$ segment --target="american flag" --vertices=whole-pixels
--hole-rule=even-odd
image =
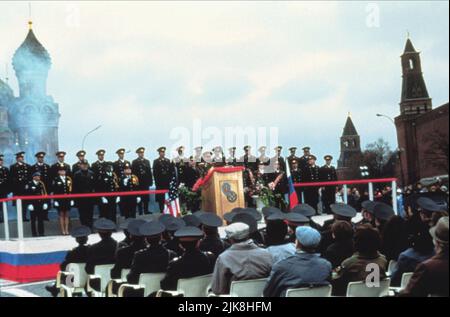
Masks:
[[[180,207],[179,200],[178,185],[177,176],[175,172],[169,184],[169,192],[165,194],[165,205],[164,214],[170,214],[175,217],[181,216],[180,215]]]

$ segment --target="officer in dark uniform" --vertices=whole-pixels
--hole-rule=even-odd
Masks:
[[[186,223],[180,218],[176,218],[169,214],[165,214],[160,216],[159,221],[163,224],[166,229],[164,233],[163,232],[164,247],[174,252],[179,256],[183,255],[183,251],[180,247],[179,240],[174,235],[176,231],[186,226]]]
[[[304,180],[304,176],[301,169],[300,170],[298,162],[295,158],[293,160],[289,162],[290,166],[290,170],[292,179],[294,183],[302,183]],[[295,189],[299,203],[300,202],[302,201],[303,189],[303,187],[295,187]]]
[[[0,199],[2,198],[6,198],[9,194],[11,190],[10,187],[10,172],[8,168],[4,166],[4,155],[0,154]],[[3,203],[0,203],[0,222],[3,222]]]
[[[27,203],[27,210],[30,210],[32,236],[35,237],[40,236],[44,236],[44,224],[45,212],[48,208],[48,203],[43,200],[38,199],[36,200],[29,200]],[[38,196],[47,195],[47,191],[44,184],[41,180],[41,176],[39,172],[35,172],[32,176],[32,180],[25,186],[25,190],[24,194],[28,196]],[[35,226],[37,222],[37,227]]]
[[[197,167],[200,163],[202,163],[204,162],[202,154],[203,148],[202,146],[198,146],[194,148],[194,159],[196,163]]]
[[[161,282],[161,288],[165,290],[176,290],[178,281],[180,279],[190,278],[210,274],[213,272],[214,266],[214,255],[211,253],[206,253],[199,250],[198,245],[198,241],[203,238],[204,234],[201,230],[195,227],[190,227],[186,226],[175,232],[175,237],[178,238],[181,245],[184,250],[184,252],[182,256],[173,260],[169,264],[166,276]]]
[[[172,179],[174,171],[174,167],[171,161],[165,157],[166,147],[158,147],[159,158],[155,159],[153,163],[153,170],[156,188],[156,190],[168,190],[169,188],[170,182]],[[165,194],[156,194],[156,200],[158,203],[161,214],[164,210],[165,204]]]
[[[191,191],[196,182],[200,177],[200,172],[196,167],[196,163],[192,155],[184,170],[183,178],[180,181],[184,183],[185,187]],[[197,192],[191,192],[193,195],[197,195],[191,199],[186,199],[182,196],[179,198],[184,200],[182,201],[185,202],[188,210],[195,211],[200,209],[201,198],[201,194],[198,190]]]
[[[287,160],[288,164],[292,171],[292,161],[296,160],[298,164],[300,158],[296,156],[296,153],[297,147],[291,147],[290,149],[289,147],[290,154],[287,158]]]
[[[288,230],[289,242],[290,242],[294,243],[296,239],[296,231],[297,227],[302,226],[309,226],[310,224],[310,219],[302,214],[294,212],[289,212],[291,213],[284,214],[285,221],[288,226]]]
[[[73,193],[93,193],[95,183],[94,174],[88,167],[88,161],[83,161],[80,166],[80,170],[76,172],[73,178]],[[81,224],[92,228],[93,218],[93,214],[94,200],[96,199],[90,198],[78,198],[76,203],[79,213],[79,217]]]
[[[120,178],[122,178],[124,176],[124,172],[125,166],[131,166],[131,163],[124,158],[125,154],[125,149],[121,148],[117,150],[116,153],[118,156],[118,160],[113,163],[114,173]]]
[[[319,182],[319,168],[316,164],[316,157],[313,155],[309,155],[309,165],[306,169],[304,175],[304,181],[308,183]],[[311,206],[317,211],[317,207],[319,199],[318,187],[314,186],[309,186],[304,188],[304,196],[305,202]]]
[[[117,248],[117,242],[112,237],[112,232],[116,230],[116,225],[110,220],[102,218],[98,218],[94,223],[94,229],[96,229],[99,235],[101,240],[99,242],[92,245],[88,248],[85,270],[88,274],[94,274],[94,270],[96,265],[110,264],[115,264],[115,255]]]
[[[316,210],[309,205],[307,204],[297,204],[292,210],[293,213],[298,213],[308,218],[309,220],[309,225],[313,228],[321,232],[322,228],[319,224],[318,224],[312,220],[312,217],[316,215]]]
[[[79,161],[72,165],[72,174],[75,174],[80,168],[81,162],[85,161],[86,152],[83,150],[81,150],[77,152],[76,155]],[[88,163],[88,167],[90,167],[89,165]]]
[[[153,176],[151,168],[150,161],[144,157],[145,151],[145,147],[139,147],[136,151],[138,158],[132,161],[132,173],[138,177],[139,181],[139,185],[138,190],[148,190],[153,184]],[[141,197],[141,202],[138,206],[138,210],[140,215],[145,214],[150,214],[149,208],[149,204],[150,198],[149,194],[139,196]]]
[[[168,264],[176,257],[176,253],[164,247],[161,242],[161,234],[165,231],[165,227],[158,220],[145,223],[139,227],[139,231],[142,236],[144,236],[148,245],[147,247],[135,253],[131,265],[130,272],[127,276],[128,283],[134,284],[138,284],[140,274],[147,273],[162,273],[167,272]]]
[[[250,169],[252,172],[256,170],[258,166],[257,167],[256,160],[257,158],[253,155],[251,153],[251,147],[252,146],[248,145],[243,148],[244,152],[244,155],[239,159],[238,164],[239,165],[244,166],[246,169]]]
[[[112,165],[112,163],[104,160],[106,151],[102,149],[101,149],[96,152],[96,153],[98,160],[92,164],[92,168],[91,168],[95,176],[95,179],[98,180],[102,175],[106,173],[106,168],[108,165]]]
[[[84,226],[80,226],[73,229],[70,233],[72,237],[77,241],[78,246],[67,252],[64,260],[60,265],[60,270],[64,272],[68,264],[73,263],[77,263],[79,264],[86,263],[87,259],[88,245],[87,246],[88,236],[92,233],[89,227]],[[58,289],[56,287],[56,282],[52,285],[46,285],[45,289],[51,293],[53,297],[56,297],[58,293]]]
[[[51,166],[50,171],[50,176],[52,180],[58,176],[58,172],[61,167],[65,169],[66,171],[66,175],[68,176],[72,176],[71,170],[71,166],[69,164],[65,163],[65,160],[66,152],[62,151],[58,151],[57,153],[56,151],[57,162]]]
[[[124,175],[121,179],[119,185],[119,191],[124,192],[128,192],[137,191],[139,187],[139,180],[137,176],[132,173],[131,165],[127,163],[124,167]],[[141,198],[138,196],[131,195],[129,196],[122,196],[120,199],[120,207],[123,211],[123,216],[126,218],[136,218],[136,209],[137,205],[141,202]]]
[[[281,156],[282,146],[278,146],[274,148],[275,154],[275,155],[271,160],[273,165],[275,163],[273,162],[278,162],[279,168],[281,171],[286,172],[286,163],[285,159]]]
[[[199,247],[200,251],[205,252],[210,252],[214,255],[216,259],[221,253],[227,249],[230,245],[221,239],[218,230],[219,227],[223,226],[223,220],[215,214],[211,212],[207,212],[202,214],[198,217],[202,225],[202,229],[204,233],[204,238],[200,242]]]
[[[226,159],[223,152],[223,148],[221,146],[217,146],[212,149],[213,154],[211,162],[215,167],[221,167],[225,165],[226,163]]]
[[[260,154],[256,161],[257,166],[260,166],[261,164],[265,166],[268,166],[270,163],[270,159],[266,154],[267,147],[265,146],[261,146],[258,150],[258,151]]]
[[[24,162],[25,152],[22,151],[15,154],[16,156],[16,163],[10,166],[11,189],[12,189],[13,196],[20,196],[24,195],[25,191],[25,187],[31,179],[32,173],[33,175],[31,166]],[[29,221],[27,218],[27,212],[26,208],[23,208],[23,221]],[[15,206],[17,202],[13,201],[13,205]]]
[[[111,278],[116,279],[121,279],[121,274],[123,269],[130,269],[132,264],[135,253],[145,248],[146,246],[144,238],[141,234],[139,230],[140,226],[141,226],[147,222],[141,219],[134,219],[128,223],[128,227],[127,229],[130,234],[131,243],[127,246],[119,249],[117,249],[115,256],[115,264],[111,271]]]
[[[319,179],[324,182],[337,181],[337,175],[335,167],[331,165],[333,157],[331,155],[327,155],[324,157],[325,163],[319,170]],[[322,192],[322,203],[323,211],[328,214],[332,214],[331,213],[330,205],[335,203],[336,186],[325,186]]]
[[[345,221],[349,223],[354,227],[352,222],[352,218],[356,216],[357,212],[354,208],[349,205],[341,203],[335,203],[330,206],[333,213],[333,219],[328,220],[324,222],[321,233],[322,237],[319,250],[321,253],[325,252],[328,247],[333,243],[332,231],[331,228],[335,221]]]
[[[58,176],[53,180],[50,188],[51,192],[55,195],[64,195],[71,194],[73,189],[73,181],[71,177],[66,175],[66,170],[63,166],[59,166]],[[53,202],[54,207],[58,210],[59,220],[62,235],[69,235],[69,212],[71,208],[74,204],[71,199],[54,199]]]
[[[235,166],[237,165],[237,159],[235,155],[236,155],[236,147],[233,146],[228,149],[229,153],[229,155],[226,159],[226,165]]]
[[[113,165],[106,165],[105,173],[98,174],[99,178],[95,180],[95,191],[101,193],[111,193],[119,191],[119,180],[117,176],[113,171]],[[116,222],[116,212],[117,206],[116,202],[117,198],[116,196],[107,196],[99,198],[99,205],[100,217],[112,220],[114,222]]]
[[[185,157],[184,154],[185,148],[184,146],[180,146],[175,150],[177,151],[177,155],[173,160],[173,164],[175,168],[177,174],[177,178],[178,184],[182,182],[184,172],[188,161]]]
[[[50,165],[46,164],[44,160],[45,160],[46,153],[41,151],[35,154],[36,159],[36,163],[34,165],[33,164],[31,169],[32,173],[36,172],[40,172],[41,173],[41,177],[42,183],[43,181],[46,186],[46,188],[50,188],[52,180],[51,178]]]
[[[306,170],[309,166],[309,156],[311,155],[309,146],[307,146],[302,148],[303,152],[304,153],[302,157],[300,157],[298,161],[299,163],[299,167],[302,171],[306,171]]]

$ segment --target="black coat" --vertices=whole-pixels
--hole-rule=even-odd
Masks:
[[[121,273],[122,269],[130,269],[132,264],[133,258],[135,253],[145,248],[145,244],[142,238],[141,240],[134,241],[128,246],[121,248],[117,249],[115,259],[115,264],[111,271],[111,278],[116,279],[121,278]]]
[[[11,165],[10,169],[11,187],[12,191],[15,196],[21,195],[23,194],[25,190],[25,186],[31,179],[32,174],[32,170],[31,166],[25,163],[19,164],[20,163],[16,163],[12,165]]]
[[[346,259],[352,256],[354,252],[353,239],[345,239],[347,240],[336,241],[329,246],[323,254],[322,256],[329,261],[332,265],[333,269],[337,267]]]
[[[10,172],[8,168],[3,166],[0,166],[0,198],[5,198],[11,191],[11,185]]]
[[[192,250],[184,253],[181,257],[177,258],[170,262],[168,268],[167,273],[165,277],[161,282],[161,288],[164,290],[176,290],[178,281],[180,279],[190,278],[210,274],[213,272],[214,266],[213,255],[210,253],[205,253],[198,250]]]
[[[127,277],[128,283],[134,284],[138,283],[140,274],[147,273],[161,273],[166,272],[170,261],[176,257],[176,253],[172,251],[167,249],[160,244],[156,246],[150,246],[135,253],[131,266],[131,270]]]
[[[27,185],[25,185],[25,190],[24,194],[30,196],[37,196],[46,195],[47,193],[45,186],[45,184],[41,181],[40,180],[37,184],[33,181],[29,181]],[[43,200],[31,200],[27,201],[27,206],[32,204],[35,209],[36,210],[42,208],[44,203],[48,203],[48,200],[47,202]]]
[[[66,172],[66,176],[72,176],[71,167],[69,164],[65,163],[60,163],[58,162],[50,166],[50,179],[53,179],[57,177],[58,175],[58,171],[60,167],[63,167]]]
[[[337,179],[337,175],[335,167],[333,166],[323,165],[325,166],[320,167],[319,170],[319,177],[320,181],[336,181]]]
[[[66,266],[70,263],[86,263],[87,259],[88,250],[88,246],[84,245],[80,245],[67,252],[66,256],[64,260],[60,265],[60,269],[65,272]]]
[[[168,159],[166,158],[159,158],[153,161],[153,170],[156,188],[159,189],[168,189],[169,187],[170,182],[172,179],[174,171],[174,166],[172,162]]]
[[[88,249],[85,269],[88,274],[94,274],[94,269],[96,265],[111,264],[115,264],[115,255],[117,247],[117,242],[113,238],[110,237],[103,239],[97,243],[90,246]]]
[[[205,238],[201,240],[200,244],[199,245],[199,249],[204,252],[211,252],[215,257],[216,258],[230,246],[228,243],[223,240],[218,236],[205,236]]]
[[[138,177],[139,179],[140,188],[144,190],[148,190],[149,187],[153,185],[153,176],[151,168],[150,161],[146,159],[142,159],[138,158],[132,161],[132,173]]]
[[[126,160],[120,161],[122,160],[118,160],[113,163],[113,170],[116,175],[120,178],[124,176],[124,170],[126,165],[130,166],[132,164],[128,161]]]
[[[81,169],[81,163],[80,161],[72,165],[72,175],[74,174]],[[90,166],[88,163],[88,168],[90,168]]]
[[[71,194],[72,192],[73,186],[73,182],[71,177],[66,176],[66,178],[65,183],[60,176],[57,176],[53,181],[51,187],[51,192],[56,195],[65,194]],[[70,199],[55,199],[54,202],[58,202],[59,205],[58,210],[61,210],[66,211],[70,209]]]
[[[41,164],[35,163],[37,164],[32,165],[30,174],[32,175],[33,173],[37,172],[41,173],[41,180],[43,181],[47,188],[50,188],[53,178],[51,176],[51,166],[45,163]]]
[[[107,166],[112,165],[112,162],[102,161],[101,162],[97,160],[97,161],[92,164],[91,170],[93,171],[95,178],[96,179],[97,179],[106,173]]]

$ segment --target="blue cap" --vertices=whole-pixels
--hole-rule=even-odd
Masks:
[[[39,172],[34,172],[32,175],[32,177],[41,176],[41,173]]]
[[[127,230],[132,236],[142,236],[139,229],[142,225],[146,223],[146,221],[141,219],[134,219],[128,223]]]
[[[293,213],[296,213],[301,214],[307,217],[311,217],[317,214],[314,208],[308,204],[304,203],[306,204],[299,204],[295,206],[292,210]]]
[[[423,209],[421,210],[432,212],[443,211],[441,206],[440,206],[433,200],[427,197],[419,197],[417,200],[417,204]]]
[[[378,202],[374,207],[374,211],[373,213],[375,217],[376,218],[387,221],[388,220],[393,216],[395,215],[395,213],[392,207],[384,203],[380,202]]]
[[[139,227],[139,231],[142,236],[146,236],[147,237],[160,235],[161,233],[165,231],[165,227],[164,226],[161,222],[157,221],[149,221],[151,222],[146,222]]]
[[[221,218],[215,214],[211,212],[203,214],[199,218],[200,220],[203,225],[208,227],[212,227],[216,228],[217,227],[221,227],[223,224],[223,222]]]
[[[99,231],[112,231],[116,230],[116,224],[112,221],[108,219],[104,218],[98,218],[94,223],[94,228]]]
[[[296,237],[299,243],[303,246],[309,248],[313,248],[317,247],[320,243],[321,239],[321,235],[317,230],[307,226],[303,226],[301,227],[297,227],[296,232]]]
[[[186,226],[186,224],[182,219],[173,217],[169,217],[171,218],[164,218],[161,220],[160,221],[165,227],[167,231],[174,232]]]
[[[91,233],[91,229],[89,227],[85,226],[80,226],[71,230],[71,236],[75,238],[82,237],[86,237]]]
[[[186,226],[191,226],[198,227],[202,224],[201,223],[198,217],[193,215],[187,215],[185,216],[181,219],[185,222]]]

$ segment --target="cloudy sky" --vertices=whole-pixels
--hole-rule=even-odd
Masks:
[[[35,34],[52,56],[52,66],[48,82],[48,92],[60,106],[60,147],[73,155],[80,148],[83,136],[98,125],[103,126],[88,138],[85,145],[91,161],[96,148],[107,148],[110,159],[119,146],[132,150],[142,145],[152,150],[149,155],[160,145],[174,146],[181,142],[192,147],[201,143],[208,147],[216,143],[229,144],[224,135],[228,128],[246,128],[257,131],[255,145],[281,143],[284,147],[310,145],[319,157],[327,153],[339,156],[339,138],[349,111],[365,145],[383,136],[395,147],[396,141],[394,126],[386,119],[376,118],[375,113],[398,116],[401,81],[400,59],[408,31],[415,47],[421,51],[424,76],[435,107],[449,100],[449,2],[443,2],[313,2],[153,2],[32,2],[31,6]],[[0,7],[0,65],[9,65],[10,83],[17,95],[17,82],[12,74],[11,57],[27,34],[28,2],[1,2]],[[278,129],[278,139],[269,137],[271,130]],[[5,78],[5,71],[0,67],[0,77]]]

